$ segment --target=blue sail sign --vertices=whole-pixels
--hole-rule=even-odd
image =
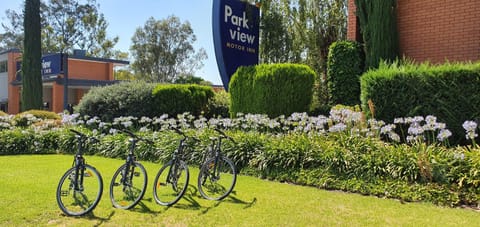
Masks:
[[[237,0],[213,0],[213,14],[212,19],[213,29],[214,45],[217,64],[224,87],[227,91],[231,76],[234,74],[238,67],[258,64],[259,40],[259,31],[260,11],[258,7],[249,3]]]

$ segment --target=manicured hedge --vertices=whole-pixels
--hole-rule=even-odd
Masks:
[[[480,111],[480,70],[480,63],[474,64],[448,64],[436,66],[426,64],[418,65],[408,64],[400,66],[396,65],[381,65],[378,70],[369,71],[361,77],[361,94],[362,108],[367,112],[367,116],[373,116],[377,119],[392,123],[395,117],[419,116],[434,115],[442,122],[445,122],[455,137],[450,139],[450,142],[457,143],[464,142],[464,138],[465,131],[462,127],[462,123],[467,120],[474,120],[479,121]]]
[[[232,77],[229,86],[229,90],[231,98],[230,114],[235,117],[237,113],[257,113],[266,114],[271,117],[275,117],[281,115],[289,115],[295,112],[308,112],[312,101],[315,74],[313,70],[306,65],[292,64],[262,64],[254,66],[240,67]]]
[[[151,104],[153,101],[152,92],[156,85],[148,83],[135,81],[136,82],[125,82],[109,86],[92,88],[88,93],[84,95],[79,104],[75,107],[75,111],[82,115],[97,116],[104,121],[112,121],[114,118],[122,116],[132,116],[136,117],[147,116],[154,116],[155,114]]]
[[[198,116],[206,111],[207,111],[207,105],[210,99],[214,97],[214,93],[211,87],[192,84],[172,84],[168,85],[163,84],[156,86],[153,92],[153,108],[154,112],[161,115],[165,113],[171,116],[175,116],[187,112],[191,113],[193,115]]]
[[[92,88],[82,99],[79,104],[75,107],[75,111],[82,115],[97,116],[103,121],[111,121],[115,118],[123,116],[129,116],[139,118],[143,116],[150,117],[159,116],[163,114],[168,114],[172,116],[186,112],[198,115],[207,110],[207,105],[209,101],[214,95],[212,88],[207,86],[194,85],[164,84],[156,84],[141,82],[125,82],[119,84],[103,87]]]
[[[360,76],[363,72],[364,64],[364,58],[362,49],[359,43],[351,41],[339,41],[333,43],[329,48],[327,64],[327,83],[329,95],[329,101],[331,105],[341,104],[346,105],[355,105],[360,104]]]

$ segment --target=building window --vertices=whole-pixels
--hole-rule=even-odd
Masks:
[[[7,65],[7,61],[0,61],[0,73],[7,72],[8,70]]]

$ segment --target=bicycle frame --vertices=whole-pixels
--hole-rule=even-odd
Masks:
[[[126,161],[126,169],[125,167],[123,174],[122,172],[122,177],[121,181],[124,187],[124,191],[126,186],[131,186],[127,184],[129,181],[130,183],[133,178],[134,174],[134,169],[135,167],[134,162],[136,161],[136,157],[134,153],[134,150],[139,139],[131,138],[129,139],[130,143],[129,153],[127,154]],[[130,176],[126,176],[125,172],[129,171],[132,166],[133,166],[132,172],[131,170],[130,172]]]
[[[172,182],[172,177],[177,175],[177,169],[179,162],[181,159],[180,157],[183,153],[183,151],[186,145],[185,146],[186,137],[185,137],[180,140],[180,143],[177,149],[176,149],[172,155],[172,160],[171,158],[173,168],[170,168],[167,176],[167,183],[175,183],[171,185],[174,185],[176,191],[176,183],[177,179],[174,178],[174,182]],[[172,172],[173,170],[173,174]]]
[[[215,158],[214,161],[213,171],[211,173],[212,177],[213,175],[215,180],[217,178],[218,162],[222,155],[221,150],[221,146],[223,137],[217,137],[219,138],[212,139],[212,146],[211,144],[212,149],[211,151],[207,151],[205,155],[204,156],[202,163],[205,163],[208,159],[213,157]]]
[[[82,154],[83,148],[83,144],[85,141],[87,139],[79,135],[76,135],[78,146],[77,144],[78,149],[74,159],[74,163],[73,163],[72,167],[75,167],[75,175],[73,181],[74,187],[72,188],[76,191],[82,191],[83,189],[83,182],[85,167],[85,160],[83,157],[83,152]]]

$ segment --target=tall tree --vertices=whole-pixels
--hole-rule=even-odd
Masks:
[[[327,99],[326,78],[326,62],[329,46],[335,41],[344,39],[346,35],[347,15],[347,0],[272,0],[272,1],[261,1],[261,23],[260,46],[260,56],[262,61],[266,63],[275,62],[289,62],[306,64],[316,71],[318,76],[316,84],[316,94],[320,103],[326,103]]]
[[[328,48],[334,41],[344,39],[346,33],[347,11],[347,0],[273,0],[271,1],[262,1],[261,6],[261,31],[260,54],[263,62],[291,62],[308,64],[319,74],[323,74],[325,69],[325,63],[328,52]]]
[[[75,49],[81,49],[86,50],[87,55],[107,58],[117,56],[123,54],[113,48],[118,41],[119,37],[109,38],[106,32],[108,25],[103,14],[99,12],[99,4],[94,0],[50,0],[44,4],[41,4],[42,41],[42,47],[44,52],[63,52],[70,53]],[[4,48],[23,48],[22,41],[24,32],[20,25],[23,23],[23,15],[12,10],[7,10],[6,13],[9,24],[1,23],[5,31],[4,35],[4,39],[0,40],[0,46]]]
[[[154,82],[173,82],[180,77],[190,75],[194,75],[195,71],[203,66],[202,61],[207,58],[206,51],[202,48],[196,51],[192,45],[197,40],[195,36],[189,22],[182,23],[178,17],[170,15],[167,19],[157,20],[152,17],[148,19],[143,27],[138,27],[132,39],[132,44],[130,48],[134,60],[132,67],[136,75],[138,75],[144,80]]]
[[[23,21],[25,34],[24,43],[24,51],[22,57],[22,110],[41,109],[42,105],[42,95],[43,91],[41,73],[41,35],[40,12],[40,0],[25,0],[24,19]]]
[[[290,17],[289,2],[281,0],[274,0],[270,1],[264,1],[261,6],[262,11],[260,29],[260,49],[259,53],[261,62],[270,63],[276,63],[287,62],[299,60],[292,56],[294,51],[293,46],[294,35],[291,30],[292,26],[291,25],[292,21]]]
[[[357,7],[357,15],[359,19],[360,28],[362,33],[364,44],[366,57],[365,62],[366,68],[377,68],[381,60],[392,61],[398,57],[399,53],[399,40],[397,28],[396,10],[397,6],[397,0],[368,1],[366,0],[354,0]]]
[[[18,13],[11,9],[5,11],[7,21],[9,21],[10,25],[6,24],[2,22],[1,25],[5,32],[5,33],[1,34],[0,45],[0,50],[5,50],[13,48],[19,48],[23,49],[23,43],[24,37],[23,30],[23,19],[24,17],[22,13]]]

